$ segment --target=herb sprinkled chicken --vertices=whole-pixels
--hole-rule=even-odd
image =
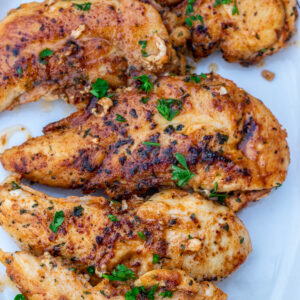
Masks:
[[[249,202],[256,200],[266,195],[274,188],[280,186],[285,179],[289,162],[289,150],[286,139],[286,134],[276,119],[263,103],[239,88],[232,82],[214,74],[203,74],[184,77],[163,77],[153,85],[150,79],[145,75],[138,78],[135,86],[118,90],[111,99],[106,97],[98,99],[94,97],[87,108],[45,128],[45,135],[30,139],[22,145],[6,151],[1,155],[2,164],[8,170],[19,173],[24,177],[43,184],[68,188],[82,187],[87,191],[102,189],[113,198],[129,197],[134,194],[142,194],[154,188],[178,186],[187,189],[191,189],[229,206],[234,210],[238,210]]]
[[[170,32],[173,44],[178,47],[185,47],[187,41],[191,40],[193,54],[195,58],[205,57],[209,55],[217,49],[221,50],[225,59],[230,62],[238,62],[246,66],[261,61],[265,56],[274,54],[282,48],[285,47],[295,32],[295,24],[298,16],[296,0],[195,0],[157,0],[163,7],[154,2],[152,3],[161,13],[166,24]]]
[[[145,203],[142,198],[134,197],[130,200],[118,203],[102,198],[89,196],[80,198],[74,197],[63,199],[54,198],[23,185],[16,178],[8,178],[6,182],[0,189],[1,208],[0,215],[0,222],[3,227],[20,246],[22,250],[30,251],[37,256],[49,251],[53,256],[60,256],[76,264],[78,268],[83,269],[92,266],[96,275],[114,281],[118,278],[116,273],[119,269],[130,268],[138,277],[156,269],[181,269],[189,276],[199,281],[220,279],[229,275],[243,263],[251,251],[251,244],[248,232],[244,225],[232,211],[226,207],[205,199],[197,194],[193,194],[180,190],[172,189],[155,194]]]
[[[49,100],[61,98],[70,103],[83,107],[86,103],[85,92],[88,92],[98,76],[109,82],[110,86],[117,87],[126,84],[129,77],[142,71],[154,74],[160,74],[166,71],[176,72],[179,68],[180,59],[172,47],[168,33],[158,12],[150,5],[134,0],[91,0],[85,4],[80,1],[55,1],[49,0],[41,3],[35,2],[21,5],[19,8],[12,10],[0,24],[0,111],[13,108],[17,105],[38,100],[42,97]]]
[[[110,298],[118,300],[124,299],[128,300],[157,299],[171,298],[177,300],[190,300],[194,299],[201,300],[226,300],[227,296],[212,283],[208,282],[197,283],[192,279],[179,270],[155,270],[145,274],[139,278],[125,282],[118,282],[118,285],[111,283],[106,279],[102,280],[100,283],[93,287],[87,280],[86,276],[77,273],[76,268],[67,265],[65,261],[58,257],[55,258],[47,253],[39,258],[25,252],[5,253],[0,250],[0,260],[5,266],[9,277],[13,280],[24,296],[29,300],[57,300],[61,299],[74,300],[82,299],[91,300],[104,300]]]

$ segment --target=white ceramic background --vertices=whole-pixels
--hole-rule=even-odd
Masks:
[[[300,181],[299,177],[300,163],[300,55],[299,32],[297,34],[288,48],[271,57],[267,58],[264,65],[245,68],[235,64],[229,64],[222,60],[219,52],[198,63],[197,72],[208,72],[209,63],[216,63],[219,68],[218,73],[227,78],[232,80],[247,91],[263,101],[271,110],[288,132],[288,140],[291,151],[291,163],[286,182],[276,191],[272,192],[270,196],[257,203],[251,205],[239,213],[239,217],[243,220],[250,233],[253,245],[253,251],[244,265],[239,268],[233,275],[217,285],[229,295],[230,300],[300,300]],[[76,110],[60,101],[55,102],[50,106],[40,102],[25,105],[10,112],[0,113],[0,131],[8,127],[21,124],[29,128],[33,136],[41,135],[43,126],[66,116]],[[4,17],[8,10],[28,1],[16,0],[0,0],[0,19]],[[4,250],[13,251],[18,249],[9,236],[0,228],[0,247]],[[80,194],[79,191],[65,191],[42,187],[37,187],[53,195]],[[0,300],[13,300],[16,291],[9,287],[0,296]],[[264,68],[277,74],[271,83],[261,77],[261,72]],[[18,144],[24,141],[24,136],[20,134],[11,139],[10,146]],[[8,174],[0,165],[0,180],[4,179]],[[0,274],[4,274],[4,268],[0,265]]]

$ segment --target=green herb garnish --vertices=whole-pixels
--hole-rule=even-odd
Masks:
[[[143,232],[139,231],[138,233],[139,237],[143,240],[146,240],[147,239]]]
[[[124,265],[125,264],[120,264],[112,271],[111,275],[103,274],[102,275],[103,278],[107,278],[111,281],[125,281],[136,278],[135,273]]]
[[[172,99],[168,99],[160,98],[162,99],[158,99],[157,109],[160,114],[166,119],[169,121],[173,120],[173,118],[179,114],[179,112],[182,108],[182,100]],[[176,105],[178,109],[179,110],[174,110],[172,107],[174,106],[172,105]]]
[[[139,87],[139,91],[140,91],[144,90],[147,94],[148,93],[154,89],[154,87],[151,81],[150,82],[150,78],[146,75],[142,75],[140,76],[134,77],[134,80],[137,80],[141,82],[142,84],[140,88]]]
[[[213,6],[214,7],[216,7],[223,4],[230,4],[231,2],[231,0],[215,0],[215,2]]]
[[[160,147],[160,143],[158,143],[143,141],[145,142],[142,142],[143,145],[152,146]]]
[[[11,182],[12,190],[22,189],[21,188],[21,186],[14,181]]]
[[[92,4],[89,2],[81,4],[75,4],[75,7],[79,10],[85,11],[89,11],[91,7]]]
[[[177,160],[184,168],[184,169],[174,165],[171,166],[173,170],[172,175],[174,176],[170,179],[175,180],[177,180],[177,185],[180,187],[182,187],[187,184],[188,181],[195,176],[195,175],[190,172],[187,165],[185,157],[181,154],[180,153],[176,153],[175,156]]]
[[[14,300],[26,300],[24,295],[20,294],[19,294],[15,296]]]
[[[206,79],[207,77],[207,75],[203,73],[199,74],[201,75],[193,74],[190,76],[190,81],[194,81],[196,83],[200,83],[201,79]]]
[[[119,221],[121,221],[114,215],[109,214],[108,217],[110,220],[110,221],[114,222]]]
[[[153,256],[152,263],[155,264],[160,262],[160,256],[157,254],[153,253]]]
[[[116,114],[116,121],[121,122],[126,122],[126,119],[122,116],[118,114]]]
[[[203,26],[204,22],[203,17],[201,15],[197,14],[196,16],[190,16],[186,17],[185,23],[189,26],[192,26],[193,25],[192,22],[195,21],[199,20]]]
[[[98,79],[92,84],[92,90],[89,92],[93,95],[98,98],[98,99],[103,97],[107,95],[107,91],[109,90],[109,86],[108,82],[100,78],[96,78]]]
[[[23,71],[22,67],[18,67],[17,69],[17,73],[21,75],[23,72]]]
[[[92,266],[88,266],[87,268],[87,272],[91,275],[94,275],[95,273],[95,267],[91,265]]]
[[[209,198],[217,198],[217,200],[219,203],[224,205],[225,202],[224,202],[227,196],[227,194],[225,193],[217,193],[218,185],[218,184],[216,181],[214,184],[214,188],[212,192],[209,194]]]
[[[232,15],[239,15],[239,11],[237,5],[237,0],[234,0],[234,5],[232,11]]]
[[[59,212],[55,212],[55,214],[54,218],[49,227],[52,231],[52,232],[56,233],[61,224],[64,222],[64,212],[62,211],[57,211]]]
[[[47,57],[51,57],[54,53],[54,51],[50,50],[52,49],[47,48],[43,50],[42,50],[39,55],[40,59],[41,60],[39,60],[41,64],[47,65],[47,61],[44,59]]]
[[[164,298],[172,298],[173,297],[173,293],[171,291],[167,290],[164,292],[160,293],[160,296]]]

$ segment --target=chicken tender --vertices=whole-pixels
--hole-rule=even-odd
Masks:
[[[13,280],[24,296],[29,300],[57,300],[61,299],[76,300],[80,299],[95,300],[104,300],[110,297],[117,300],[123,299],[126,294],[130,293],[130,284],[120,284],[120,288],[115,288],[105,280],[93,288],[86,279],[81,275],[76,274],[74,267],[69,267],[62,259],[53,257],[46,253],[46,254],[40,257],[35,257],[27,252],[6,253],[0,250],[0,260],[6,267],[8,276]],[[208,282],[202,282],[199,284],[179,270],[156,270],[146,274],[137,280],[131,286],[144,287],[145,293],[155,286],[155,294],[154,292],[155,299],[163,299],[161,294],[167,291],[172,292],[172,299],[185,300],[193,299],[208,300],[226,300],[227,296],[213,284]],[[137,294],[135,299],[143,299],[141,295]],[[112,294],[117,290],[120,294]],[[168,284],[171,279],[172,285]],[[187,283],[193,282],[192,286]]]
[[[289,163],[289,150],[286,139],[286,133],[271,112],[258,100],[239,88],[232,82],[214,74],[203,75],[200,82],[200,76],[176,77],[164,77],[157,81],[152,92],[147,93],[141,90],[141,82],[137,80],[136,85],[119,91],[114,94],[110,107],[103,108],[103,99],[93,98],[87,108],[45,128],[45,135],[30,139],[22,145],[5,151],[0,158],[5,169],[21,174],[24,177],[43,184],[68,188],[82,187],[87,191],[102,189],[112,198],[122,198],[144,193],[154,188],[179,186],[186,189],[191,189],[228,205],[234,210],[239,210],[249,202],[262,198],[285,180]]]
[[[161,12],[165,22],[169,30],[173,36],[173,42],[176,46],[178,40],[191,40],[193,54],[195,58],[205,57],[209,55],[217,49],[221,50],[224,58],[229,62],[238,62],[246,66],[256,63],[262,60],[265,56],[274,54],[282,48],[285,47],[295,32],[295,25],[298,14],[296,6],[297,4],[296,0],[231,0],[227,1],[213,0],[197,0],[189,1],[159,0],[160,4],[165,5],[172,5],[171,9],[164,7],[159,8],[155,2],[154,4]],[[191,33],[190,37],[186,35],[184,29],[188,29]],[[181,27],[185,26],[181,31],[176,28]]]
[[[192,194],[176,189],[163,191],[152,196],[147,202],[135,197],[128,202],[114,203],[104,198],[87,196],[82,198],[70,197],[63,199],[54,198],[23,185],[14,178],[8,178],[7,182],[0,188],[1,209],[0,216],[0,222],[3,227],[23,249],[37,255],[49,252],[55,256],[60,256],[72,262],[82,269],[92,265],[99,277],[110,274],[120,265],[125,265],[133,271],[137,276],[141,276],[150,271],[157,269],[181,269],[189,276],[199,281],[220,279],[229,275],[243,263],[251,251],[251,242],[246,228],[234,213],[226,207],[205,199],[197,194]]]
[[[13,108],[17,105],[38,100],[42,97],[48,100],[61,98],[70,103],[81,107],[86,105],[86,93],[91,89],[91,85],[99,75],[113,87],[118,87],[127,83],[129,77],[142,71],[157,74],[167,71],[177,72],[180,60],[171,45],[170,38],[158,12],[150,5],[134,0],[91,0],[85,4],[80,1],[55,1],[49,0],[42,3],[34,2],[22,5],[18,8],[11,11],[8,15],[0,24],[0,111]]]

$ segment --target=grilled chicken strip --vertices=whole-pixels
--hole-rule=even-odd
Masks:
[[[136,197],[127,202],[119,203],[114,203],[104,198],[88,196],[83,198],[71,197],[64,199],[54,198],[23,185],[14,178],[8,178],[0,190],[1,207],[0,222],[3,227],[23,249],[37,255],[49,252],[55,256],[60,256],[77,264],[78,268],[84,269],[92,264],[100,278],[103,273],[110,274],[122,263],[132,270],[139,276],[155,269],[181,269],[189,276],[199,281],[220,279],[229,275],[243,263],[251,251],[251,242],[246,228],[234,213],[226,207],[205,199],[197,194],[190,194],[181,190],[168,190],[155,194],[146,202]],[[63,216],[63,222],[57,229],[56,233],[50,228],[50,224],[56,221],[58,214]]]
[[[140,81],[134,86],[116,92],[112,102],[109,98],[92,99],[87,109],[78,112],[63,120],[46,127],[44,136],[30,139],[22,145],[5,151],[1,158],[3,166],[8,170],[16,172],[29,179],[44,184],[69,188],[83,187],[87,190],[103,189],[112,198],[128,197],[133,194],[142,194],[153,188],[174,186],[179,183],[172,176],[172,165],[185,169],[176,159],[176,153],[183,154],[187,164],[186,178],[190,180],[180,185],[224,202],[234,210],[238,210],[249,202],[261,198],[285,180],[289,161],[289,151],[286,139],[286,133],[273,115],[260,101],[239,88],[232,82],[214,74],[209,74],[199,83],[192,81],[193,77],[164,77],[157,81],[152,92],[147,94],[139,89]],[[177,113],[172,120],[167,113]]]
[[[171,33],[172,40],[175,46],[184,46],[187,40],[191,40],[193,54],[195,58],[206,57],[219,48],[223,53],[223,57],[230,62],[238,62],[247,66],[261,61],[265,56],[274,54],[282,48],[286,46],[288,42],[293,35],[298,14],[296,6],[297,4],[296,0],[233,0],[226,3],[216,0],[197,0],[193,1],[171,0],[159,0],[160,4],[165,5],[171,5],[173,8],[155,6],[159,9],[168,28]]]
[[[90,85],[99,76],[108,81],[111,87],[118,87],[127,83],[128,75],[142,71],[157,74],[167,71],[177,72],[179,61],[174,50],[171,45],[170,38],[158,12],[150,5],[133,0],[89,0],[90,6],[80,1],[47,0],[42,3],[36,2],[25,4],[10,12],[0,25],[0,110],[11,109],[17,105],[37,100],[42,97],[51,100],[61,97],[68,102],[80,106],[84,106],[86,98],[83,92],[90,91]]]
[[[61,299],[72,300],[84,299],[89,300],[103,300],[113,297],[113,299],[124,299],[125,294],[130,291],[130,284],[120,284],[120,288],[115,288],[105,280],[93,288],[84,277],[75,273],[73,267],[69,268],[61,258],[55,258],[47,254],[40,257],[36,257],[26,252],[6,253],[0,250],[0,260],[6,267],[8,276],[13,280],[26,299],[31,300],[57,300]],[[135,282],[132,286],[144,286],[146,292],[158,284],[154,299],[164,299],[160,294],[166,291],[171,291],[173,295],[172,299],[185,300],[191,299],[210,300],[226,300],[227,296],[213,284],[208,282],[202,282],[199,284],[179,270],[156,270],[144,275]],[[141,294],[137,294],[135,299],[144,299]]]

